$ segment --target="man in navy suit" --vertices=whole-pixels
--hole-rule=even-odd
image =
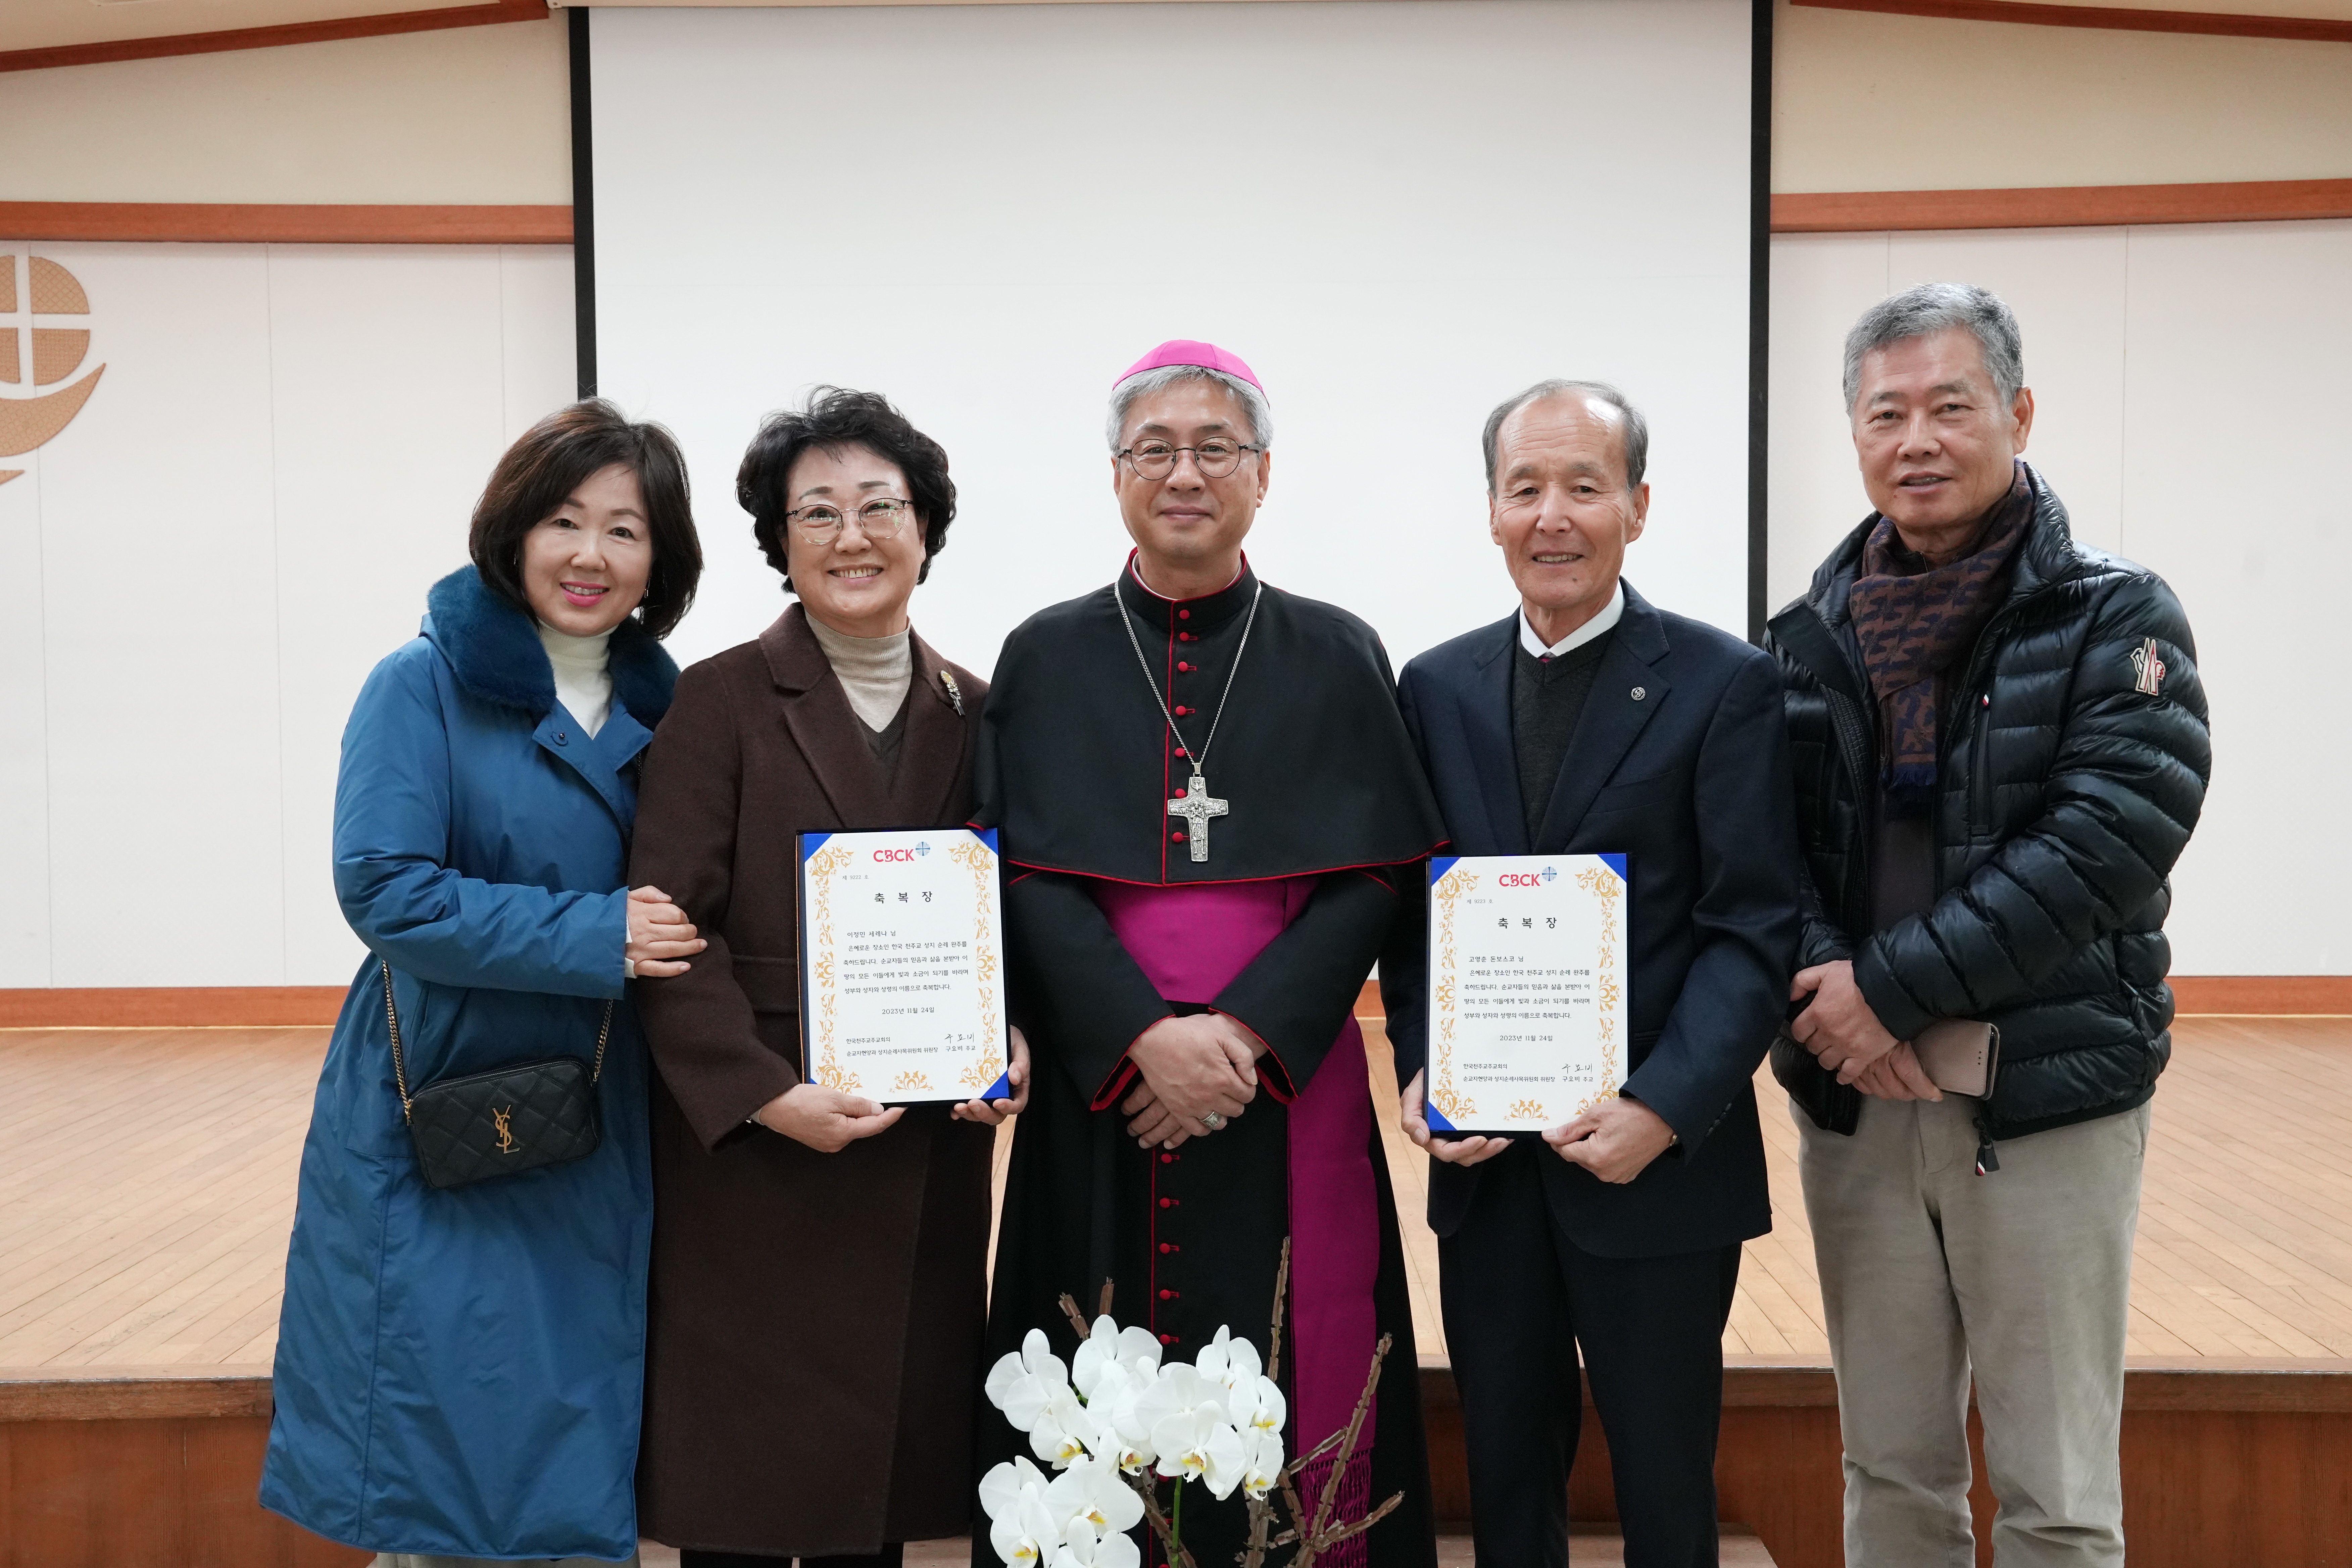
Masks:
[[[1714,1464],[1721,1400],[1721,1341],[1745,1240],[1769,1230],[1768,1184],[1751,1079],[1781,1021],[1799,930],[1799,871],[1779,672],[1769,657],[1713,626],[1655,608],[1620,579],[1625,547],[1642,532],[1648,500],[1645,422],[1619,391],[1597,383],[1544,382],[1497,407],[1484,430],[1492,534],[1521,599],[1512,615],[1415,658],[1399,681],[1406,720],[1459,855],[1619,853],[1627,856],[1630,1074],[1618,1096],[1539,1137],[1433,1136],[1423,1115],[1427,955],[1419,930],[1402,935],[1381,968],[1407,1132],[1431,1153],[1429,1221],[1439,1237],[1444,1330],[1463,1405],[1479,1568],[1549,1568],[1566,1562],[1566,1482],[1580,1425],[1578,1347],[1609,1445],[1629,1568],[1699,1568],[1717,1563]]]

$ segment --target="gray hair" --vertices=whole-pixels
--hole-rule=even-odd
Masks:
[[[1956,283],[1922,284],[1889,297],[1864,312],[1846,336],[1842,375],[1846,409],[1852,414],[1861,391],[1862,363],[1867,355],[1897,342],[1956,328],[1967,328],[1980,343],[1984,363],[2003,408],[2012,405],[2024,383],[2021,329],[2013,312],[1997,294],[1978,286]]]
[[[1624,452],[1628,489],[1640,485],[1645,473],[1648,431],[1646,420],[1620,389],[1603,382],[1552,378],[1539,382],[1497,405],[1486,421],[1482,439],[1486,479],[1490,495],[1495,491],[1498,437],[1501,427],[1511,416],[1530,404],[1563,395],[1577,394],[1591,396],[1617,410],[1623,419]]]
[[[1240,402],[1251,430],[1250,444],[1269,449],[1272,439],[1272,421],[1269,403],[1260,389],[1236,375],[1204,366],[1164,365],[1132,375],[1118,384],[1112,392],[1107,424],[1108,443],[1114,456],[1122,449],[1124,424],[1134,404],[1142,397],[1186,381],[1208,381],[1221,385],[1232,392]]]

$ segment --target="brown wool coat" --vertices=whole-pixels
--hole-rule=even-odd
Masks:
[[[992,1134],[950,1118],[946,1105],[913,1106],[890,1131],[827,1156],[746,1121],[756,1110],[800,1081],[795,833],[960,825],[968,820],[982,683],[915,638],[907,728],[895,787],[887,789],[845,695],[797,605],[758,638],[686,670],[648,753],[642,782],[629,880],[669,892],[710,941],[688,973],[633,987],[656,1068],[652,1112],[656,1200],[639,1504],[642,1533],[670,1545],[782,1556],[872,1553],[885,1542],[961,1534],[973,1514],[972,1437],[981,1365]],[[945,669],[961,688],[961,715],[940,677]]]

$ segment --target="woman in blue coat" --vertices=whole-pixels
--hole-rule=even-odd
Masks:
[[[379,1552],[378,1568],[485,1561],[635,1561],[635,1500],[652,1196],[648,1162],[646,1047],[624,992],[628,976],[677,974],[704,944],[664,893],[625,886],[638,758],[668,702],[677,668],[657,643],[686,611],[701,568],[682,460],[668,433],[589,401],[546,418],[501,458],[472,518],[470,564],[434,585],[420,636],[384,658],[363,687],[344,733],[334,822],[334,878],[345,916],[370,950],[346,999],[323,1067],[301,1164],[275,1372],[276,1407],[259,1500],[320,1535]],[[390,973],[407,1089],[535,1058],[596,1056],[600,1027],[610,1026],[594,1088],[602,1140],[585,1157],[441,1189],[427,1185],[404,1116],[379,960]]]

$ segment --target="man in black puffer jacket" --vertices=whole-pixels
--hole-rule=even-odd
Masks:
[[[1773,1062],[1797,1109],[1806,1195],[1840,1386],[1848,1568],[1967,1568],[1973,1563],[1965,1415],[1973,1375],[1998,1512],[1992,1536],[2000,1565],[2122,1563],[2118,1445],[2129,1270],[2150,1100],[2169,1052],[2168,874],[2197,821],[2210,765],[2207,714],[2184,611],[2156,574],[2073,542],[2063,504],[2019,458],[2033,420],[2015,317],[1988,290],[1941,283],[1899,293],[1864,314],[1846,341],[1845,391],[1866,491],[1876,508],[1818,570],[1810,593],[1771,620],[1769,646],[1780,661],[1811,903],[1791,999],[1803,1003]],[[1999,1029],[1999,1070],[1981,1099],[1939,1092],[1911,1044],[1938,1020],[1979,1020]]]

